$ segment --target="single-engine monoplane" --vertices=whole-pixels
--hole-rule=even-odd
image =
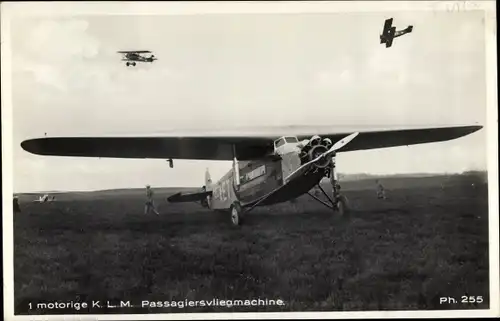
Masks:
[[[207,171],[205,177],[205,185],[198,190],[186,193],[180,192],[170,196],[168,202],[198,202],[204,207],[214,210],[228,211],[232,224],[240,225],[247,214],[257,206],[270,205],[292,200],[306,193],[322,204],[343,216],[349,213],[347,198],[341,194],[337,175],[336,156],[338,152],[344,152],[401,146],[452,140],[478,131],[483,126],[447,126],[449,127],[376,129],[368,130],[364,127],[356,128],[351,131],[314,128],[314,134],[298,128],[290,130],[296,134],[284,133],[276,136],[276,129],[272,134],[259,130],[249,134],[233,134],[175,135],[92,137],[48,137],[25,140],[21,144],[23,149],[34,154],[81,157],[138,158],[167,159],[173,168],[173,159],[183,159],[232,161],[232,168],[214,184]],[[326,193],[319,183],[327,176],[332,184],[332,193]],[[309,192],[316,186],[322,191],[324,200]]]

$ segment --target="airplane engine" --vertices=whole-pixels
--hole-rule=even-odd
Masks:
[[[333,145],[330,139],[326,138],[322,140],[319,136],[313,136],[307,145],[303,147],[300,153],[301,163],[304,164],[314,159],[315,159],[319,156],[324,153]],[[330,165],[331,160],[331,156],[320,160],[314,164],[318,168],[325,168]]]
[[[329,148],[333,145],[332,141],[328,138],[324,138],[326,139],[323,139],[323,144],[328,148]]]
[[[316,145],[311,148],[311,149],[308,154],[309,154],[309,160],[311,160],[315,159],[328,150],[328,148],[324,145]],[[324,168],[328,166],[330,162],[330,158],[324,158],[315,163],[316,168]]]
[[[312,137],[309,143],[311,146],[315,146],[321,144],[321,138],[318,136],[316,135]]]

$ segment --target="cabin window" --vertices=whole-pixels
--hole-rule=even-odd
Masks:
[[[292,137],[286,137],[285,139],[287,143],[297,143],[298,141],[299,140],[295,137],[291,136]]]

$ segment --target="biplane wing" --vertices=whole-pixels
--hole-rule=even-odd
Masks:
[[[387,48],[391,47],[395,34],[396,28],[392,26],[393,18],[391,18],[385,20],[384,27],[382,33],[380,37],[380,43],[383,44],[385,43]]]
[[[391,47],[394,39],[394,37],[390,36],[387,37],[385,41],[386,47],[387,48]]]
[[[273,140],[282,135],[264,136],[256,134],[241,136],[187,136],[183,137],[175,136],[146,136],[124,137],[48,137],[25,140],[20,144],[24,150],[34,154],[42,155],[84,157],[119,158],[131,158],[218,160],[233,160],[235,151],[238,159],[242,161],[262,158],[273,152]],[[483,126],[457,126],[453,127],[418,128],[414,129],[396,129],[371,131],[358,128],[348,132],[342,131],[337,132],[330,130],[317,131],[308,136],[304,133],[296,138],[303,139],[308,139],[313,135],[319,135],[324,138],[329,138],[333,141],[337,141],[354,132],[360,132],[354,141],[338,150],[338,152],[343,152],[410,145],[434,142],[447,141],[467,135],[479,130]]]
[[[151,53],[151,51],[143,50],[131,50],[129,51],[117,51],[117,53],[125,54],[130,53],[135,53],[139,54],[144,53]]]
[[[390,19],[386,19],[384,25],[383,32],[381,33],[385,34],[388,33],[392,25],[393,19],[394,18],[388,18]]]

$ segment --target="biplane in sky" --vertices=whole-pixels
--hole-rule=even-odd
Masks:
[[[384,44],[385,42],[386,48],[392,47],[393,39],[408,33],[412,32],[413,28],[412,24],[405,29],[403,30],[396,31],[396,27],[392,27],[393,18],[392,18],[385,20],[384,27],[382,34],[380,36],[380,44]]]
[[[170,135],[95,137],[57,137],[29,139],[20,143],[23,149],[33,154],[81,157],[136,158],[168,159],[173,164],[173,159],[232,161],[232,168],[216,182],[212,183],[209,173],[205,174],[205,185],[198,190],[186,193],[180,192],[168,197],[169,202],[197,202],[209,209],[227,211],[233,225],[240,225],[247,214],[257,206],[270,205],[292,200],[306,193],[324,205],[343,216],[349,213],[347,199],[341,192],[336,172],[336,153],[445,141],[455,139],[478,131],[483,126],[430,127],[429,128],[370,130],[358,128],[351,131],[326,129],[322,130],[316,129],[312,134],[298,128],[293,129],[293,135],[279,131],[285,135],[276,135],[276,129],[272,135],[261,130],[251,134],[181,135]],[[332,185],[332,193],[326,193],[319,183],[325,177],[329,178]],[[324,193],[324,200],[309,192],[316,186]]]
[[[138,51],[118,51],[118,53],[123,54],[123,56],[122,61],[126,61],[126,66],[136,66],[136,62],[148,62],[152,63],[153,61],[158,59],[149,51],[140,50]],[[145,56],[142,54],[152,54],[149,56]]]

